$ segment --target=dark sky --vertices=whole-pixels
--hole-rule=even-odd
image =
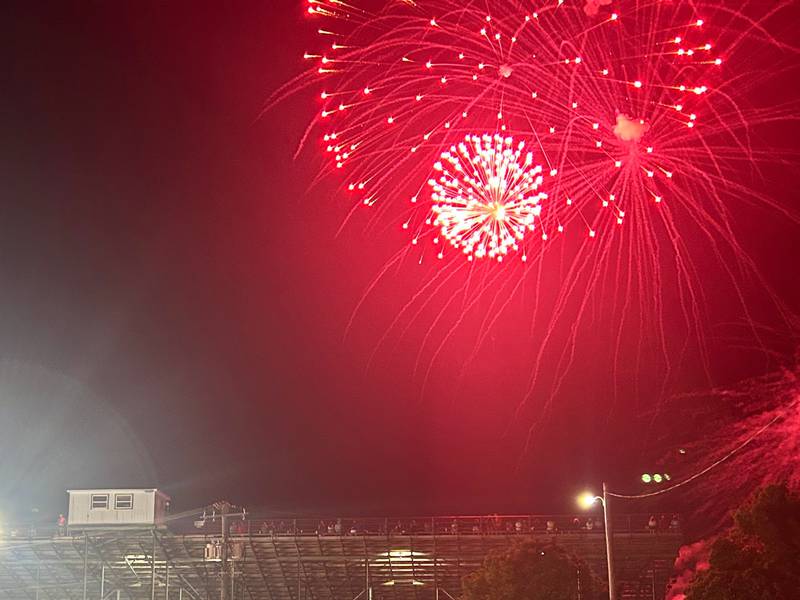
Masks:
[[[258,118],[268,94],[305,68],[301,56],[313,39],[299,2],[277,0],[268,2],[46,2],[6,4],[0,114],[0,352],[3,394],[3,494],[49,508],[62,506],[66,487],[121,485],[162,486],[182,509],[220,499],[287,512],[440,512],[569,510],[572,492],[605,478],[627,485],[657,452],[646,443],[651,431],[642,428],[659,389],[646,385],[634,393],[624,368],[618,394],[602,375],[608,365],[604,343],[587,344],[578,375],[570,378],[534,447],[523,453],[525,435],[536,411],[514,412],[524,394],[533,344],[516,323],[502,320],[465,378],[459,378],[459,337],[450,358],[436,363],[427,384],[413,368],[420,334],[393,340],[368,370],[365,365],[392,316],[419,285],[417,271],[402,268],[370,297],[347,340],[347,321],[372,278],[404,241],[399,231],[368,237],[358,220],[335,235],[348,209],[329,182],[308,191],[317,168],[312,151],[291,159],[316,103],[303,92]],[[790,306],[798,307],[796,230],[751,208],[743,217],[760,224],[747,246],[764,265],[764,275]],[[720,380],[731,381],[767,364],[725,354],[714,367]],[[768,190],[798,205],[792,175],[767,168]],[[708,384],[697,367],[672,380],[678,391]],[[767,139],[795,149],[794,132],[766,132]],[[724,322],[728,306],[723,294],[713,298]],[[732,343],[723,335],[712,344],[712,352]]]

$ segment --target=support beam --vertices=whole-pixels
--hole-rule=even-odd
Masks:
[[[83,562],[83,591],[82,596],[83,600],[87,600],[88,569],[88,534],[84,531],[84,539]]]
[[[155,600],[156,582],[156,547],[157,543],[155,529],[152,532],[152,542],[151,565],[151,600]]]

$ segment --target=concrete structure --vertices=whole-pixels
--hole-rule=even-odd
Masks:
[[[170,497],[155,489],[86,489],[84,490],[68,490],[69,502],[67,525],[72,530],[88,527],[113,527],[122,526],[145,527],[163,526]]]

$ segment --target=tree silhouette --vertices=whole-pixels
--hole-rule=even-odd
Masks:
[[[585,565],[557,546],[523,542],[504,550],[490,553],[477,571],[466,578],[464,582],[463,600],[595,600],[600,586],[596,578]]]
[[[687,593],[686,600],[797,600],[800,596],[800,496],[790,491],[786,485],[773,485],[765,488],[739,509],[734,518],[734,525],[729,532],[715,541],[712,545],[708,569],[697,574]]]

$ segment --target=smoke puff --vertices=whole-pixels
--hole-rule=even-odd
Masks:
[[[625,114],[618,114],[616,120],[616,124],[613,131],[617,138],[623,141],[632,141],[639,142],[644,135],[649,129],[649,125],[641,120],[633,120]]]
[[[599,12],[600,6],[606,6],[610,4],[612,0],[587,0],[587,1],[584,7],[584,12],[589,16],[596,16]]]
[[[712,540],[703,540],[681,547],[674,565],[674,570],[677,574],[670,587],[665,600],[685,600],[687,590],[697,573],[708,570],[710,566],[709,560]]]

